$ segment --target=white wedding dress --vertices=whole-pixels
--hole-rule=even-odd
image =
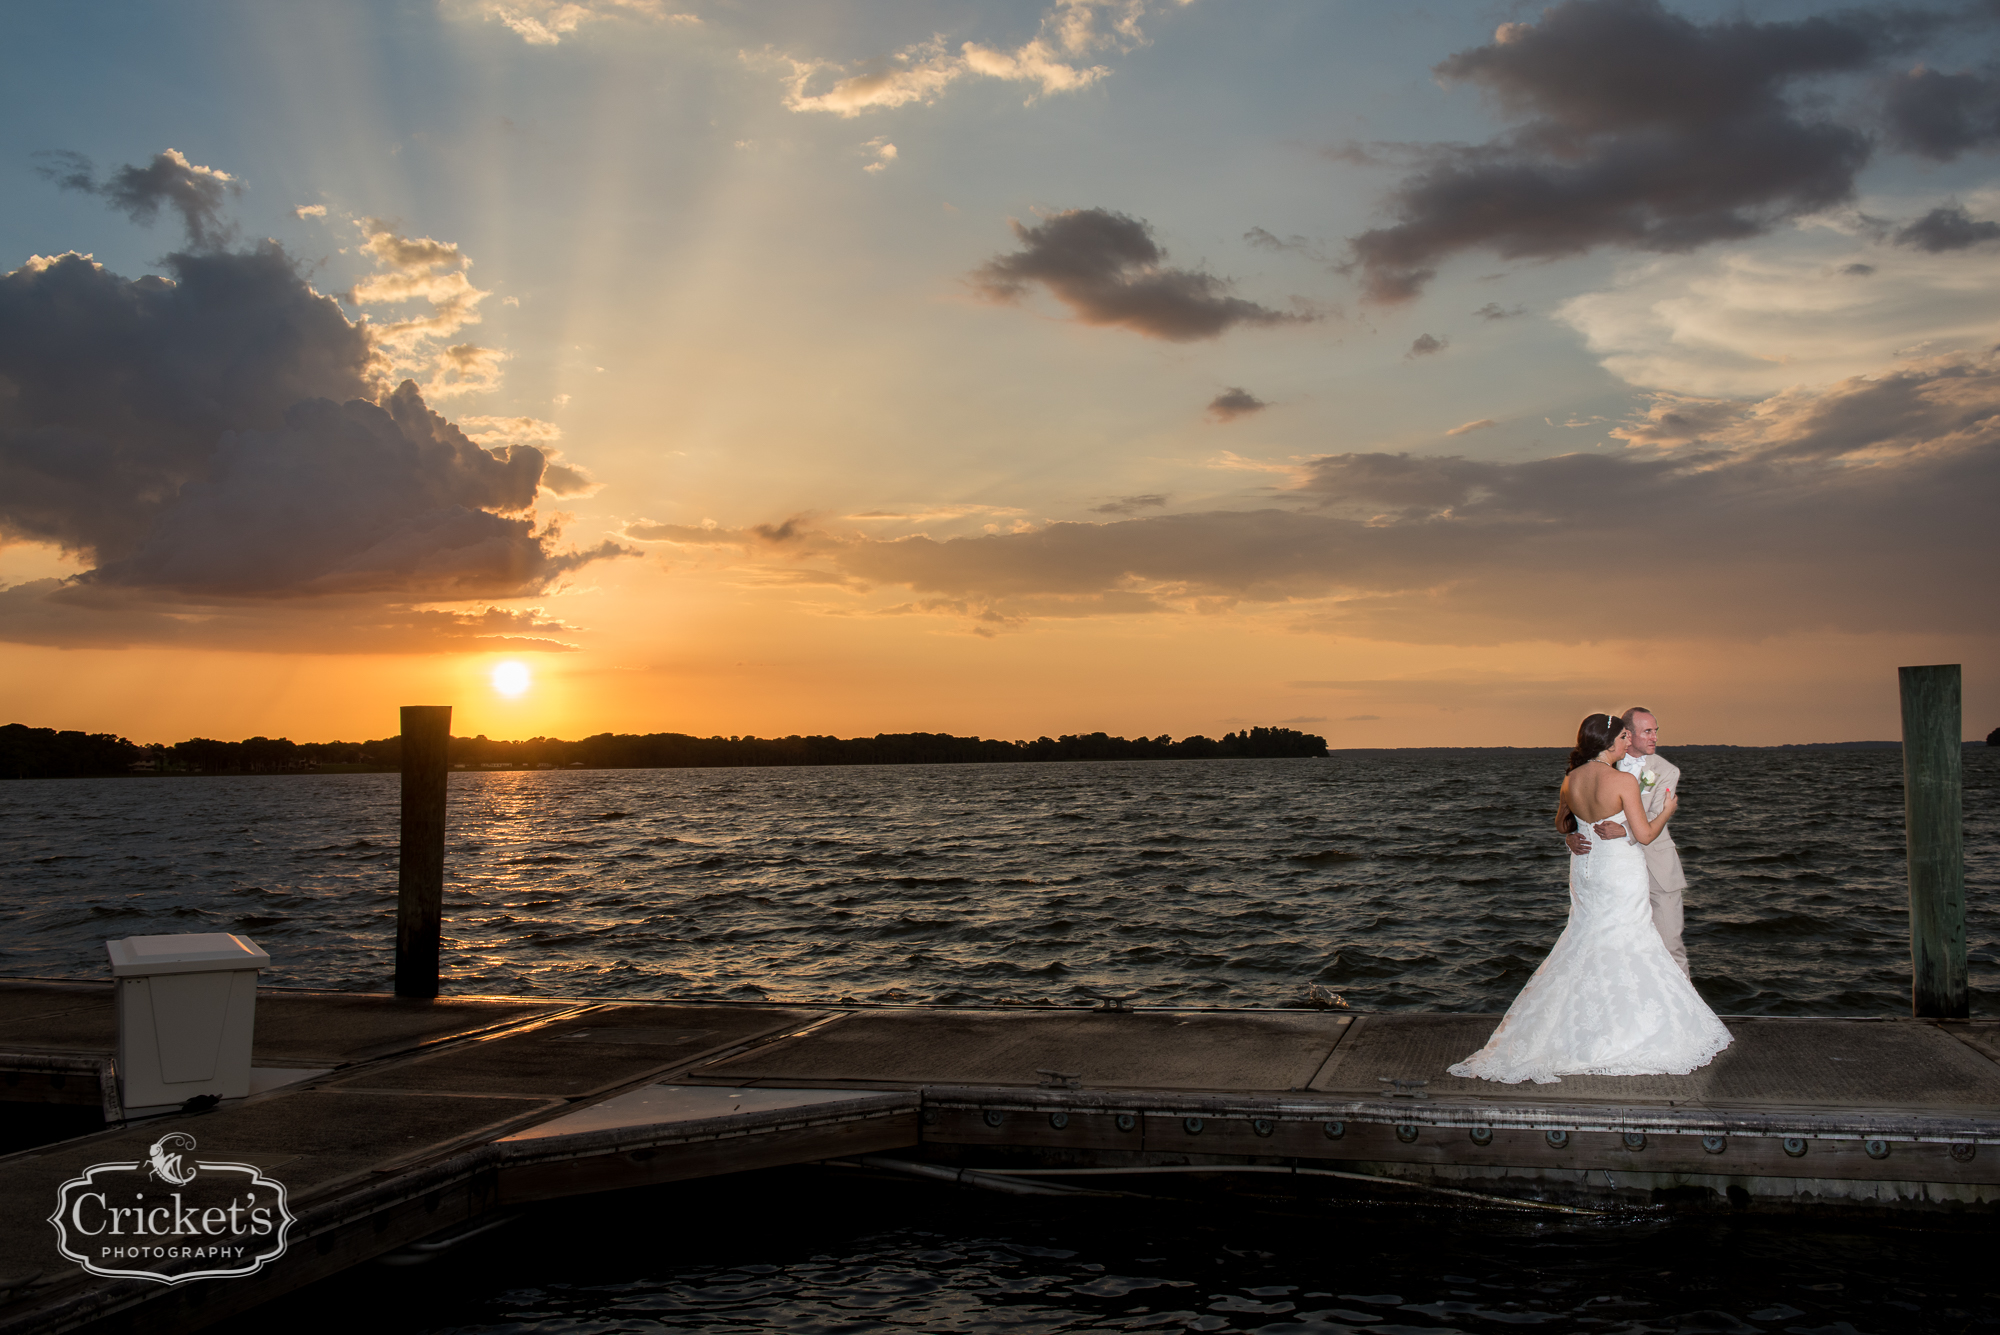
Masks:
[[[1555,1083],[1564,1075],[1687,1074],[1705,1065],[1732,1042],[1730,1033],[1678,969],[1653,924],[1644,849],[1627,838],[1603,841],[1591,825],[1578,823],[1593,845],[1590,854],[1571,857],[1571,916],[1558,942],[1516,998],[1484,1048],[1449,1069],[1449,1074],[1508,1083]]]

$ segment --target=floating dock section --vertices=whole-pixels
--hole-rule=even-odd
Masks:
[[[68,1117],[73,1136],[0,1156],[0,1334],[194,1330],[361,1263],[449,1247],[534,1202],[779,1166],[838,1161],[1021,1191],[1148,1190],[1170,1176],[1291,1173],[1366,1195],[1512,1208],[1992,1212],[2000,1198],[2000,1022],[1729,1018],[1735,1042],[1707,1068],[1684,1077],[1573,1077],[1551,1085],[1501,1086],[1449,1077],[1444,1068],[1482,1046],[1497,1016],[1309,1011],[784,1006],[495,997],[435,999],[264,989],[258,995],[252,1095],[208,1111],[126,1122],[117,1100],[112,990],[98,985],[0,981],[0,1122],[19,1143]],[[285,1253],[249,1277],[178,1282],[93,1276],[60,1252],[50,1215],[63,1185],[93,1163],[140,1160],[170,1130],[196,1138],[202,1155],[248,1164],[285,1185],[294,1219]]]

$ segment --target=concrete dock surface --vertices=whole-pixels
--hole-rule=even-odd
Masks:
[[[1497,1016],[1327,1011],[874,1007],[483,997],[412,1001],[386,995],[259,989],[252,1094],[206,1112],[127,1120],[115,1093],[116,1017],[109,985],[0,979],[0,1111],[19,1143],[39,1126],[61,1126],[71,1137],[0,1156],[0,1333],[195,1329],[367,1260],[450,1244],[524,1203],[785,1165],[854,1160],[973,1183],[1144,1184],[1146,1173],[1288,1172],[1398,1199],[1573,1210],[1748,1209],[1991,1212],[2000,1200],[2000,1021],[1727,1018],[1735,1042],[1708,1067],[1684,1077],[1572,1077],[1553,1085],[1500,1086],[1444,1073],[1487,1039]],[[95,1163],[141,1161],[170,1130],[193,1136],[202,1155],[250,1165],[285,1185],[294,1219],[285,1252],[252,1276],[173,1283],[91,1275],[60,1251],[50,1216],[63,1185]]]

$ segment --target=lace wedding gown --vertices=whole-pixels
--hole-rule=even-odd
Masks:
[[[1564,1075],[1686,1074],[1705,1065],[1733,1039],[1679,970],[1652,922],[1644,848],[1624,838],[1605,842],[1589,824],[1578,823],[1593,845],[1590,854],[1571,857],[1571,914],[1560,939],[1512,1004],[1484,1048],[1449,1069],[1450,1074],[1508,1083],[1555,1083]]]

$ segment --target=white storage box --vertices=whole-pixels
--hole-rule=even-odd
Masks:
[[[246,939],[225,932],[134,937],[106,942],[117,990],[118,1022],[117,1068],[121,1100],[128,1113],[181,1104],[191,1097],[241,1098],[249,1094],[257,973],[270,962],[267,953]]]

